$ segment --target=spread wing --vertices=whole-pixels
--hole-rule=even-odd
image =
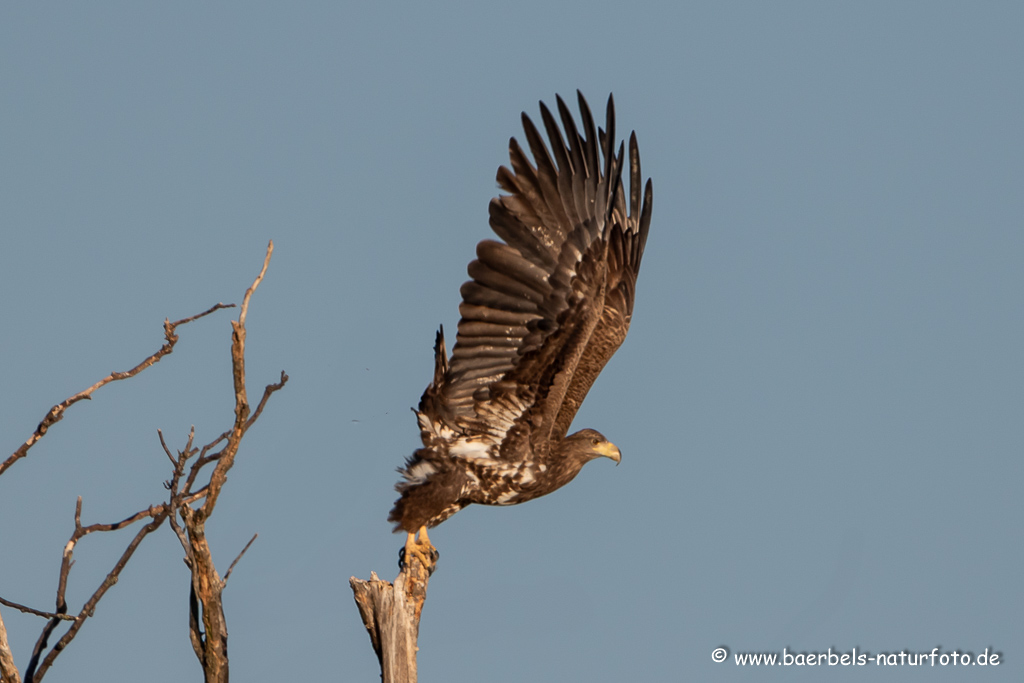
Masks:
[[[539,107],[551,150],[526,114],[522,119],[533,163],[513,137],[510,142],[511,169],[500,167],[496,179],[506,194],[491,200],[490,226],[504,242],[485,240],[477,246],[477,258],[467,268],[472,279],[463,285],[457,338],[449,361],[439,334],[435,378],[421,400],[420,409],[425,444],[429,435],[440,436],[443,427],[461,437],[462,451],[517,460],[527,439],[534,445],[564,436],[578,408],[602,368],[625,337],[632,311],[635,283],[650,220],[652,186],[648,180],[641,206],[639,157],[635,137],[630,138],[629,202],[622,187],[623,146],[614,155],[614,105],[609,97],[605,130],[597,130],[585,99],[579,93],[582,133],[561,98],[556,98],[561,127],[543,102]]]

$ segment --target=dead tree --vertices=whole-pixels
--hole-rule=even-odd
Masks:
[[[205,534],[205,523],[211,517],[245,434],[258,418],[272,394],[283,387],[289,378],[282,371],[279,382],[266,386],[256,410],[251,410],[247,398],[244,357],[246,336],[245,323],[251,296],[265,275],[273,249],[272,241],[268,246],[261,272],[245,293],[238,321],[232,321],[232,370],[235,393],[234,421],[230,428],[202,447],[194,447],[195,427],[190,431],[184,448],[173,455],[158,430],[159,441],[172,466],[172,477],[164,484],[169,492],[168,498],[113,524],[82,525],[82,497],[76,503],[73,534],[63,550],[56,597],[56,609],[51,612],[35,609],[0,597],[0,604],[47,619],[25,670],[24,683],[38,683],[92,615],[100,599],[115,583],[142,540],[167,522],[182,544],[192,579],[189,598],[189,636],[207,682],[227,682],[228,676],[227,631],[221,596],[232,570],[257,536],[248,542],[222,578],[218,575]],[[75,549],[79,541],[90,533],[118,531],[146,519],[150,521],[138,530],[110,572],[76,614],[69,614],[66,592]],[[91,399],[94,392],[109,383],[133,377],[171,353],[178,341],[177,328],[224,308],[235,307],[219,303],[200,314],[164,324],[165,345],[129,371],[114,373],[51,408],[29,438],[0,465],[0,475],[28,454],[31,448],[62,418],[69,407],[82,400]],[[22,683],[0,614],[0,683]],[[62,624],[69,627],[48,651],[49,639]],[[208,481],[201,483],[205,473],[209,473]]]
[[[436,553],[430,566],[424,566],[418,557],[404,557],[404,565],[394,583],[381,580],[374,571],[368,581],[351,577],[350,583],[359,612],[381,666],[382,683],[417,683],[416,653],[420,619],[425,600],[429,578],[436,566]]]

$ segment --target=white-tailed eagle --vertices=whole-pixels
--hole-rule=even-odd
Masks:
[[[467,267],[471,280],[463,285],[456,342],[449,358],[442,329],[436,337],[434,376],[416,411],[423,445],[399,469],[403,479],[395,486],[400,495],[388,518],[408,534],[405,550],[425,560],[433,552],[426,531],[470,504],[513,505],[550,493],[571,481],[588,461],[603,456],[619,462],[620,450],[596,431],[588,428],[566,436],[575,414],[601,370],[626,337],[633,308],[635,286],[651,217],[652,185],[648,179],[641,198],[641,167],[635,133],[629,137],[628,193],[623,189],[624,145],[615,153],[614,105],[609,96],[605,130],[597,129],[583,94],[578,94],[582,131],[561,98],[556,98],[559,123],[542,102],[539,107],[551,150],[525,112],[522,121],[533,162],[513,137],[509,144],[511,168],[499,167],[496,180],[505,194],[489,202],[490,226],[503,241],[485,240],[477,245],[477,258]]]

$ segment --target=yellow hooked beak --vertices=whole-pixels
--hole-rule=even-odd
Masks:
[[[610,442],[605,441],[597,445],[593,450],[601,456],[606,457],[612,460],[618,465],[621,461],[621,452],[619,448]]]

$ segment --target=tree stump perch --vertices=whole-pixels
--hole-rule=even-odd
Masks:
[[[418,558],[407,558],[405,565],[393,583],[382,580],[372,571],[369,581],[351,577],[350,583],[359,612],[379,661],[383,683],[417,683],[417,665],[416,661],[418,630],[430,575],[437,564],[425,568]]]

